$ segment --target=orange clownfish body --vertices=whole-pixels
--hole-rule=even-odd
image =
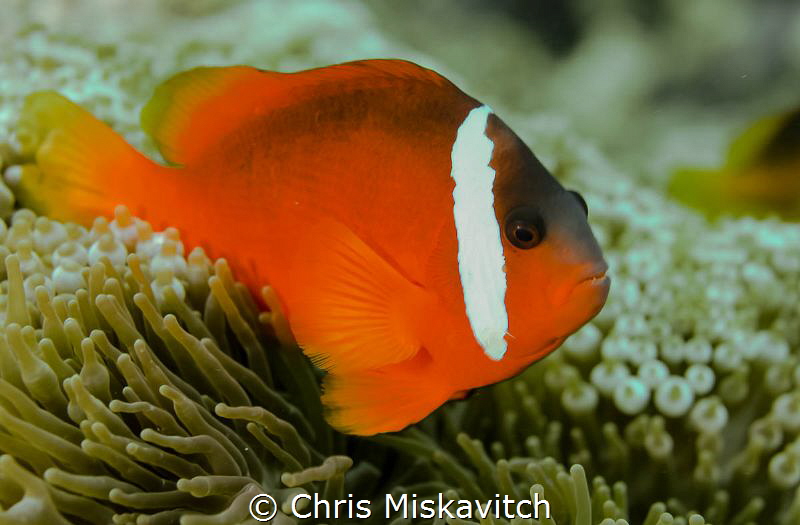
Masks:
[[[23,183],[24,203],[58,219],[85,221],[123,204],[158,227],[178,226],[186,242],[233,261],[238,276],[255,291],[268,282],[275,290],[298,344],[327,373],[323,398],[331,425],[343,431],[365,435],[402,429],[463,392],[510,377],[548,353],[601,309],[608,292],[606,265],[587,222],[585,204],[576,193],[565,190],[537,160],[529,149],[495,114],[436,73],[401,60],[369,60],[286,74],[245,67],[199,68],[177,75],[160,87],[142,113],[142,123],[172,167],[157,165],[134,150],[108,127],[55,92],[30,95],[19,127],[38,143],[37,161],[44,177]]]

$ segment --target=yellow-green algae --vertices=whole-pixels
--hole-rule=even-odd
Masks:
[[[559,351],[518,378],[477,393],[467,401],[448,405],[414,429],[373,439],[344,438],[322,422],[316,373],[296,349],[281,349],[264,334],[258,313],[221,260],[213,264],[199,251],[184,254],[178,231],[157,232],[118,209],[115,220],[98,219],[89,231],[13,209],[13,192],[0,184],[0,267],[4,281],[0,287],[0,524],[91,523],[255,523],[246,515],[249,497],[264,491],[282,502],[299,491],[374,500],[373,523],[385,523],[379,503],[386,492],[485,499],[504,493],[519,498],[537,491],[549,500],[555,516],[540,525],[794,524],[800,522],[800,311],[800,231],[779,221],[731,220],[712,224],[676,206],[611,165],[560,121],[516,114],[513,125],[560,178],[586,195],[594,228],[612,266],[614,283],[607,308]],[[34,25],[22,28],[0,51],[0,161],[6,180],[13,182],[23,170],[36,169],[13,135],[13,122],[22,96],[33,89],[58,88],[142,144],[134,125],[137,109],[157,81],[173,71],[200,64],[237,62],[288,70],[367,56],[413,56],[381,36],[354,3],[310,2],[283,11],[277,2],[248,2],[235,19],[189,24],[173,14],[160,18],[110,17],[111,23],[60,37]],[[13,20],[47,20],[75,9],[81,25],[97,6],[112,12],[115,3],[19,2]],[[94,38],[99,30],[126,34],[111,45]],[[175,11],[186,3],[164,2]],[[281,22],[261,29],[277,15]]]

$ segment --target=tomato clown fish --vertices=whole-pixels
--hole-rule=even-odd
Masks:
[[[269,282],[296,341],[313,363],[326,371],[322,399],[330,425],[343,432],[364,435],[395,431],[420,420],[448,400],[464,397],[470,390],[511,377],[553,350],[601,309],[609,289],[606,264],[588,223],[586,204],[578,193],[563,188],[497,114],[436,73],[404,60],[365,60],[287,74],[242,67],[202,67],[178,74],[159,87],[141,114],[142,125],[169,164],[160,166],[136,151],[106,125],[55,92],[40,92],[27,97],[19,128],[35,149],[41,176],[21,183],[23,204],[57,219],[87,222],[123,204],[156,227],[176,226],[186,242],[231,261],[237,276],[254,291]]]

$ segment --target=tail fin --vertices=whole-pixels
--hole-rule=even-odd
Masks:
[[[136,151],[108,126],[74,103],[57,93],[48,91],[32,94],[26,98],[18,128],[18,138],[24,149],[35,154],[39,170],[23,170],[21,181],[12,181],[19,199],[24,206],[57,219],[88,223],[95,216],[109,213],[117,203],[134,207],[138,203],[130,201],[138,194],[146,174],[160,167]]]

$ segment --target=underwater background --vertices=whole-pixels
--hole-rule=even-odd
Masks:
[[[301,492],[374,500],[372,523],[386,523],[378,503],[386,493],[488,500],[498,494],[520,499],[537,492],[551,502],[552,519],[509,521],[545,525],[798,524],[800,516],[800,225],[771,217],[706,217],[667,196],[668,180],[679,166],[720,166],[730,141],[754,119],[800,105],[800,8],[792,1],[680,0],[591,2],[345,1],[94,0],[0,1],[0,165],[5,181],[0,190],[0,524],[253,524],[247,504],[255,494],[270,493],[282,504]],[[138,111],[165,77],[196,65],[246,64],[286,72],[371,56],[405,58],[437,70],[496,111],[565,185],[580,190],[589,204],[591,224],[608,260],[613,281],[606,308],[555,352],[514,379],[480,390],[466,401],[450,403],[405,432],[369,438],[346,437],[331,430],[322,418],[317,372],[295,348],[280,348],[262,329],[268,322],[222,260],[210,261],[201,250],[184,247],[177,231],[154,232],[123,209],[87,228],[53,221],[14,206],[14,182],[37,173],[32,153],[14,127],[25,94],[55,88],[109,123],[136,146],[153,153],[138,125]],[[273,523],[294,523],[285,506]],[[431,522],[466,524],[472,521],[445,519]]]

